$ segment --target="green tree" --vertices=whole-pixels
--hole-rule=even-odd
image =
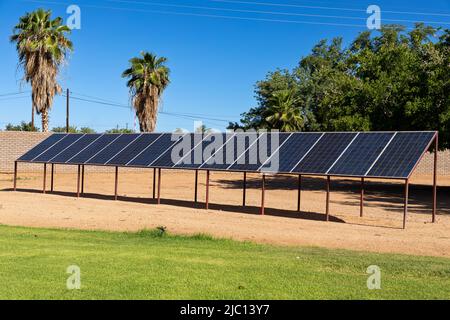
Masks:
[[[39,9],[21,17],[18,24],[13,28],[13,34],[10,38],[11,42],[16,43],[16,47],[19,57],[19,64],[24,68],[24,80],[32,85],[32,126],[34,126],[34,112],[41,114],[42,120],[42,131],[48,132],[49,111],[53,103],[54,95],[61,93],[61,88],[57,81],[57,77],[59,70],[65,59],[68,52],[72,50],[72,43],[65,35],[71,31],[68,27],[63,24],[63,20],[59,17],[52,19],[50,10]]]
[[[304,128],[305,121],[300,109],[296,105],[299,99],[293,90],[286,89],[284,90],[280,90],[273,93],[271,98],[268,100],[269,104],[267,108],[263,111],[262,116],[265,123],[266,129],[277,129],[282,132],[298,131],[302,131]]]
[[[322,40],[313,48],[310,54],[302,58],[297,67],[290,72],[277,70],[256,84],[255,92],[258,105],[242,115],[240,123],[231,123],[230,128],[266,128],[267,124],[265,115],[270,105],[273,94],[280,90],[292,90],[298,98],[294,104],[299,110],[305,121],[304,128],[295,130],[322,131],[438,130],[440,134],[440,148],[450,148],[450,31],[435,28],[419,23],[408,33],[404,27],[396,25],[386,26],[376,32],[361,32],[348,47],[343,47],[341,38],[335,38],[330,41]]]
[[[105,133],[112,134],[127,134],[134,133],[134,131],[130,129],[124,128],[116,128],[112,129],[105,131]]]
[[[6,131],[22,131],[35,132],[39,130],[30,123],[26,123],[25,121],[22,121],[19,125],[7,124],[5,128]]]
[[[127,85],[130,91],[132,102],[139,120],[141,132],[154,132],[156,125],[159,103],[163,92],[169,83],[169,76],[170,70],[165,64],[168,60],[164,57],[158,57],[151,53],[145,52],[141,52],[141,57],[135,57],[129,60],[131,66],[123,72],[122,77],[129,79]]]
[[[73,133],[92,134],[97,132],[93,129],[88,127],[82,127],[79,129],[75,126],[69,126],[69,133]],[[65,127],[55,127],[50,131],[57,133],[65,133],[67,128]]]

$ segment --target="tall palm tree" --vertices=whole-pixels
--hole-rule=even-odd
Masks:
[[[17,51],[19,56],[19,64],[24,68],[24,78],[26,82],[31,83],[32,91],[32,119],[34,123],[34,111],[41,115],[42,119],[42,131],[48,132],[49,111],[53,103],[53,97],[61,92],[61,88],[57,81],[57,77],[60,67],[65,60],[67,53],[73,49],[72,43],[65,35],[71,31],[63,22],[62,18],[58,17],[52,20],[50,10],[39,9],[21,17],[18,24],[13,28],[13,34],[10,38],[11,42],[15,42]]]
[[[269,106],[263,113],[263,117],[269,129],[277,129],[283,132],[297,131],[301,131],[305,125],[305,121],[300,108],[298,105],[299,99],[293,90],[280,90],[273,93],[271,98],[269,100]]]
[[[170,82],[169,77],[170,70],[165,64],[168,60],[164,57],[160,57],[148,52],[141,52],[141,56],[133,58],[129,60],[131,66],[123,72],[122,77],[129,79],[127,85],[129,88],[132,102],[139,120],[141,132],[152,132],[155,130],[160,99],[163,92]]]

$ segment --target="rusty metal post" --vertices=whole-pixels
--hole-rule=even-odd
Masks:
[[[205,209],[208,210],[209,208],[209,190],[210,182],[209,184],[210,176],[210,172],[211,171],[207,170],[206,179],[206,194]]]
[[[14,177],[13,190],[16,191],[17,189],[17,178],[18,164],[16,160],[14,163]]]
[[[54,165],[52,162],[51,167],[51,192],[55,191],[54,190]]]
[[[161,194],[161,168],[158,168],[158,185],[157,200],[158,206],[161,202],[160,196]]]
[[[330,176],[327,176],[326,193],[327,191],[326,198],[326,219],[327,223],[329,221],[330,197],[330,184],[331,180]]]
[[[153,199],[157,198],[156,197],[156,168],[154,168],[153,173]]]
[[[195,188],[194,193],[195,193],[194,197],[194,201],[197,205],[198,199],[198,170],[196,170],[195,173]]]
[[[47,169],[47,165],[48,164],[44,163],[44,169],[43,184],[43,192],[45,195],[46,191],[46,183]]]
[[[298,178],[298,187],[297,204],[297,212],[300,212],[301,210],[301,196],[302,180],[302,175],[299,175]]]
[[[436,133],[435,144],[434,158],[433,185],[433,194],[432,215],[432,222],[435,223],[436,221],[437,201],[437,173],[438,153],[438,133]]]
[[[403,229],[407,228],[406,227],[406,218],[408,210],[408,206],[409,190],[409,181],[407,178],[405,181],[404,199],[404,208],[403,225]]]
[[[116,166],[115,169],[115,194],[114,199],[117,200],[118,200],[118,166]]]
[[[81,178],[82,176],[81,181],[81,194],[84,195],[84,190],[85,174],[85,167],[86,166],[82,165],[82,174]]]
[[[243,205],[245,208],[246,204],[246,194],[247,178],[247,174],[248,173],[244,172],[243,183]]]
[[[78,165],[77,178],[77,198],[81,197],[80,196],[80,177],[81,165]]]
[[[266,177],[263,173],[262,180],[262,186],[261,203],[260,214],[263,215],[265,214],[265,181]]]
[[[361,182],[360,205],[360,217],[363,217],[364,203],[364,198],[365,186],[365,182],[364,178],[361,178]]]

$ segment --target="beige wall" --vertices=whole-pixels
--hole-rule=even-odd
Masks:
[[[12,173],[14,169],[14,161],[27,151],[50,135],[49,133],[21,132],[16,132],[0,131],[0,172]],[[438,170],[438,174],[441,175],[450,176],[450,149],[439,153]],[[416,173],[421,174],[431,174],[433,169],[433,164],[434,158],[432,154],[427,153],[417,168]],[[42,165],[20,163],[20,172],[31,172],[39,170],[42,170]],[[58,171],[73,171],[77,168],[73,166],[58,166]],[[111,171],[111,168],[97,167],[90,167],[88,171]]]

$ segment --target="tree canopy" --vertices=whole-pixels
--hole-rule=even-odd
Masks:
[[[342,38],[335,38],[330,41],[323,40],[314,46],[310,54],[302,58],[297,66],[292,70],[278,70],[269,73],[264,80],[257,82],[255,92],[258,105],[242,115],[241,122],[230,124],[230,128],[254,128],[277,129],[281,131],[363,131],[438,130],[440,134],[440,148],[450,148],[450,29],[442,30],[416,23],[415,28],[407,33],[402,26],[386,26],[376,33],[368,31],[360,33],[348,46],[344,47]],[[279,97],[289,95],[289,108],[273,97]],[[284,118],[290,120],[282,122],[267,120]]]

